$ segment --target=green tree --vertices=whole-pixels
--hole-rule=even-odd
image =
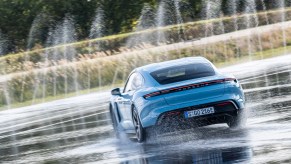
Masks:
[[[162,0],[0,0],[0,30],[10,42],[8,48],[9,52],[29,49],[37,44],[44,45],[49,29],[55,28],[58,23],[63,20],[66,15],[73,17],[76,28],[77,38],[80,40],[88,38],[90,30],[91,24],[95,16],[95,12],[98,7],[100,7],[104,10],[105,18],[104,27],[106,27],[105,34],[106,35],[128,32],[132,31],[141,13],[144,3],[147,3],[156,8]],[[180,8],[184,22],[185,22],[201,19],[202,14],[203,4],[207,0],[180,0]],[[258,10],[262,9],[263,4],[269,9],[275,7],[278,2],[277,0],[256,0]],[[245,0],[234,0],[237,4],[239,13],[244,12]],[[224,14],[229,14],[227,4],[230,0],[222,0],[222,10]],[[291,4],[291,0],[286,0],[286,4],[287,6]],[[29,35],[33,37],[33,39],[27,40]],[[32,24],[34,26],[31,31]],[[168,2],[169,0],[163,0]]]

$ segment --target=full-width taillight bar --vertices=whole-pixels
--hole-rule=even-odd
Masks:
[[[162,93],[159,91],[155,92],[152,93],[148,94],[147,94],[143,96],[145,99],[156,96],[160,95]]]
[[[150,93],[143,96],[146,99],[157,96],[170,93],[182,91],[187,90],[208,86],[232,81],[237,82],[235,78],[226,78],[224,79],[214,80],[210,81],[197,83],[181,86],[167,89]]]

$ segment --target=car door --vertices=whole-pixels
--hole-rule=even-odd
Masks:
[[[132,118],[131,107],[132,103],[132,99],[135,92],[142,87],[143,83],[143,79],[141,75],[139,73],[135,72],[130,75],[126,84],[124,88],[123,92],[118,100],[118,102],[120,109],[124,115],[123,114],[123,119],[131,122]]]

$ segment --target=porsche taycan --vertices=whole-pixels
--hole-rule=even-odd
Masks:
[[[190,57],[174,60],[151,64],[134,69],[130,74],[125,84],[124,88],[117,88],[112,90],[109,108],[113,126],[117,135],[121,132],[130,133],[136,135],[137,141],[141,142],[145,141],[148,137],[149,130],[156,129],[187,129],[214,124],[226,123],[231,128],[235,128],[241,126],[245,123],[245,98],[242,87],[237,79],[232,75],[227,75],[220,73],[210,61],[202,57]]]

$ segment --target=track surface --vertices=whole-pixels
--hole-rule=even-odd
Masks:
[[[237,65],[221,69],[221,71],[235,74],[240,80],[244,87],[247,99],[247,108],[249,115],[247,127],[243,129],[231,130],[224,124],[205,127],[185,131],[165,134],[158,140],[144,144],[140,144],[131,139],[124,137],[120,140],[115,138],[108,115],[108,103],[109,93],[96,93],[38,105],[4,111],[0,112],[0,163],[125,163],[223,163],[291,163],[291,54],[280,57]]]

